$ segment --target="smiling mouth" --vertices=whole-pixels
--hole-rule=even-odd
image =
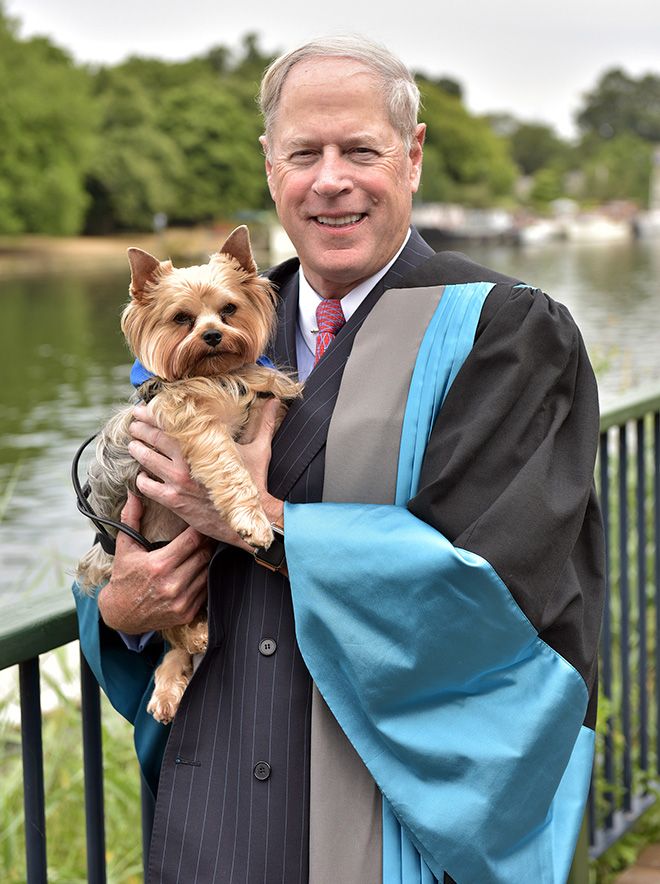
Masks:
[[[366,217],[366,213],[355,213],[335,217],[320,215],[314,216],[314,220],[318,223],[324,226],[336,228],[346,227],[354,224]]]

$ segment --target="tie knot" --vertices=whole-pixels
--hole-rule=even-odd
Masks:
[[[323,299],[317,307],[316,316],[318,331],[316,339],[315,366],[322,357],[337,333],[345,323],[345,319],[340,301],[339,299]]]
[[[339,299],[323,299],[319,304],[316,311],[316,316],[319,332],[335,335],[345,323],[345,319],[342,308],[341,303]]]

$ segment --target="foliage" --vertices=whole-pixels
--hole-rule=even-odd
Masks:
[[[150,229],[155,212],[170,212],[177,204],[178,182],[183,178],[184,168],[183,158],[177,144],[159,129],[157,109],[143,84],[120,69],[99,72],[96,81],[96,94],[100,115],[100,136],[97,150],[88,171],[87,186],[93,201],[88,218],[87,229],[96,232],[105,232],[111,228]]]
[[[625,869],[634,864],[642,850],[649,845],[660,843],[660,801],[656,800],[649,810],[641,817],[637,824],[592,864],[593,872],[597,884],[614,884],[617,878]]]
[[[177,63],[135,56],[117,65],[91,69],[76,65],[68,55],[45,38],[21,39],[16,22],[7,16],[0,2],[0,233],[32,232],[63,234],[151,229],[157,212],[184,226],[271,207],[258,140],[262,128],[255,101],[261,74],[273,57],[261,49],[257,33],[246,34],[237,50],[219,44],[203,54]],[[631,198],[643,203],[648,190],[649,142],[660,139],[660,77],[649,74],[637,79],[616,68],[606,72],[585,99],[578,119],[584,138],[576,151],[544,123],[518,121],[509,114],[492,114],[486,119],[471,114],[464,105],[461,83],[448,76],[417,75],[424,102],[423,118],[428,126],[421,201],[446,201],[481,206],[510,201],[518,174],[534,176],[529,202],[539,208],[565,192],[565,173],[580,168],[585,200]]]
[[[602,75],[594,90],[585,96],[584,105],[576,119],[581,129],[585,134],[590,133],[604,139],[627,133],[631,133],[642,139],[652,142],[660,142],[660,76],[648,74],[636,79],[620,69],[616,68],[607,71]]]
[[[49,863],[48,880],[68,884],[83,884],[87,882],[80,709],[61,688],[61,681],[43,675],[44,682],[59,695],[59,706],[44,717],[43,732],[47,846]],[[106,829],[108,880],[114,884],[135,884],[142,880],[142,866],[140,824],[140,782],[132,741],[132,728],[103,700],[103,729]],[[0,819],[4,820],[0,833],[0,879],[8,884],[17,884],[26,880],[25,871],[22,769],[19,729],[7,723],[4,713],[8,702],[6,698],[0,705],[0,736],[3,748],[0,765],[3,787],[0,791]],[[67,667],[62,648],[56,653],[67,682],[78,676]]]
[[[221,89],[209,78],[169,92],[163,99],[161,122],[162,130],[177,145],[183,157],[186,174],[179,182],[177,206],[172,213],[175,220],[208,221],[219,214],[230,215],[246,208],[256,208],[264,205],[267,192],[261,152],[258,139],[262,129],[256,109],[252,107],[248,113],[237,90]]]
[[[164,212],[173,221],[185,224],[207,222],[219,216],[230,216],[241,209],[262,208],[268,199],[258,138],[262,128],[254,99],[261,71],[270,58],[260,54],[254,36],[245,37],[243,54],[233,62],[229,51],[218,47],[202,57],[179,63],[133,58],[118,66],[99,70],[94,81],[103,109],[100,146],[87,183],[95,202],[88,218],[87,230],[99,232],[109,227],[148,229],[156,212]]]
[[[16,24],[6,16],[0,6],[0,180],[0,233],[33,232],[59,234],[77,233],[80,228],[89,199],[84,186],[84,171],[90,159],[94,144],[95,110],[91,99],[89,77],[86,71],[76,67],[69,56],[43,37],[21,42],[16,33]]]
[[[603,826],[608,812],[620,812],[624,806],[623,757],[626,745],[623,719],[627,718],[630,735],[631,792],[635,797],[647,793],[656,798],[655,802],[624,836],[620,838],[591,865],[596,884],[612,884],[622,870],[633,863],[645,846],[660,842],[660,804],[657,784],[658,758],[654,738],[660,712],[652,699],[659,675],[656,669],[656,631],[654,574],[658,553],[651,539],[654,520],[654,488],[649,479],[654,473],[653,426],[651,414],[644,419],[646,491],[642,525],[631,520],[625,533],[625,558],[621,544],[621,465],[618,450],[611,450],[608,459],[608,482],[605,490],[598,481],[600,498],[608,497],[605,527],[608,536],[609,620],[605,633],[609,655],[609,667],[602,666],[596,733],[595,771],[594,786],[595,826]],[[627,509],[631,515],[637,507],[637,458],[628,433],[629,448],[625,480]],[[646,764],[643,760],[641,735],[643,719],[641,713],[642,690],[649,702],[646,732],[648,742]],[[644,622],[646,678],[642,686],[640,678],[643,663],[642,624]],[[611,783],[606,780],[606,756],[609,750],[613,772]],[[624,666],[628,666],[629,682],[624,694]],[[627,634],[623,627],[624,604],[627,615]],[[624,638],[627,651],[627,664],[623,659]],[[628,593],[623,590],[624,568]],[[597,464],[596,475],[601,478],[601,468]],[[645,555],[640,559],[640,541]],[[634,447],[639,443],[635,434]]]
[[[533,182],[529,197],[531,204],[538,208],[541,208],[558,199],[563,195],[563,176],[559,170],[555,168],[547,167],[545,168],[540,168],[533,177]]]
[[[620,199],[632,199],[643,205],[647,204],[652,163],[652,145],[632,132],[624,132],[606,140],[593,136],[585,137],[579,149],[582,169],[585,177],[584,191],[586,196],[598,202]]]
[[[531,175],[552,165],[556,167],[567,159],[569,148],[567,144],[557,135],[552,127],[541,123],[527,122],[520,122],[511,133],[509,139],[513,159],[524,175]]]
[[[427,133],[424,162],[425,166],[422,195],[425,201],[463,202],[468,205],[487,205],[510,193],[517,174],[505,141],[493,132],[487,120],[470,115],[459,98],[428,80],[420,78],[419,84],[424,106],[423,117],[427,124]]]

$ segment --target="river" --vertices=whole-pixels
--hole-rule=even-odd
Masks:
[[[76,509],[69,477],[71,458],[79,443],[98,428],[115,403],[121,403],[129,393],[128,372],[132,360],[122,339],[118,322],[128,283],[127,267],[101,273],[78,268],[74,264],[65,271],[0,275],[0,302],[2,306],[0,365],[4,381],[0,407],[0,608],[27,596],[45,601],[67,596],[73,564],[91,541],[92,530]],[[602,404],[608,405],[623,391],[660,380],[660,241],[586,246],[561,243],[523,249],[505,246],[481,246],[469,249],[472,258],[538,286],[569,307],[581,328],[599,379]]]

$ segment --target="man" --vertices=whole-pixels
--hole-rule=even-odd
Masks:
[[[374,884],[400,882],[561,882],[567,877],[588,786],[595,718],[595,661],[602,600],[602,539],[592,480],[598,430],[596,387],[579,334],[566,310],[532,288],[449,253],[436,255],[409,227],[412,196],[419,185],[425,127],[417,122],[418,92],[406,68],[385,50],[359,39],[338,38],[307,44],[275,61],[261,84],[266,168],[271,195],[299,255],[270,273],[281,294],[279,327],[272,356],[307,377],[304,398],[292,406],[276,435],[271,406],[255,441],[243,449],[269,518],[284,531],[282,566],[271,572],[219,519],[173,445],[153,424],[148,408],[137,408],[132,453],[147,471],[138,481],[140,492],[174,509],[192,526],[164,549],[149,554],[121,535],[111,582],[98,593],[98,610],[81,602],[81,635],[86,654],[118,708],[136,722],[136,740],[147,777],[157,778],[163,729],[146,719],[143,696],[154,660],[131,653],[111,630],[136,634],[192,619],[206,591],[207,537],[223,541],[208,567],[209,648],[184,696],[162,757],[150,861],[150,881]],[[137,527],[141,504],[131,497],[122,518]],[[130,668],[134,682],[130,700],[122,680]]]

